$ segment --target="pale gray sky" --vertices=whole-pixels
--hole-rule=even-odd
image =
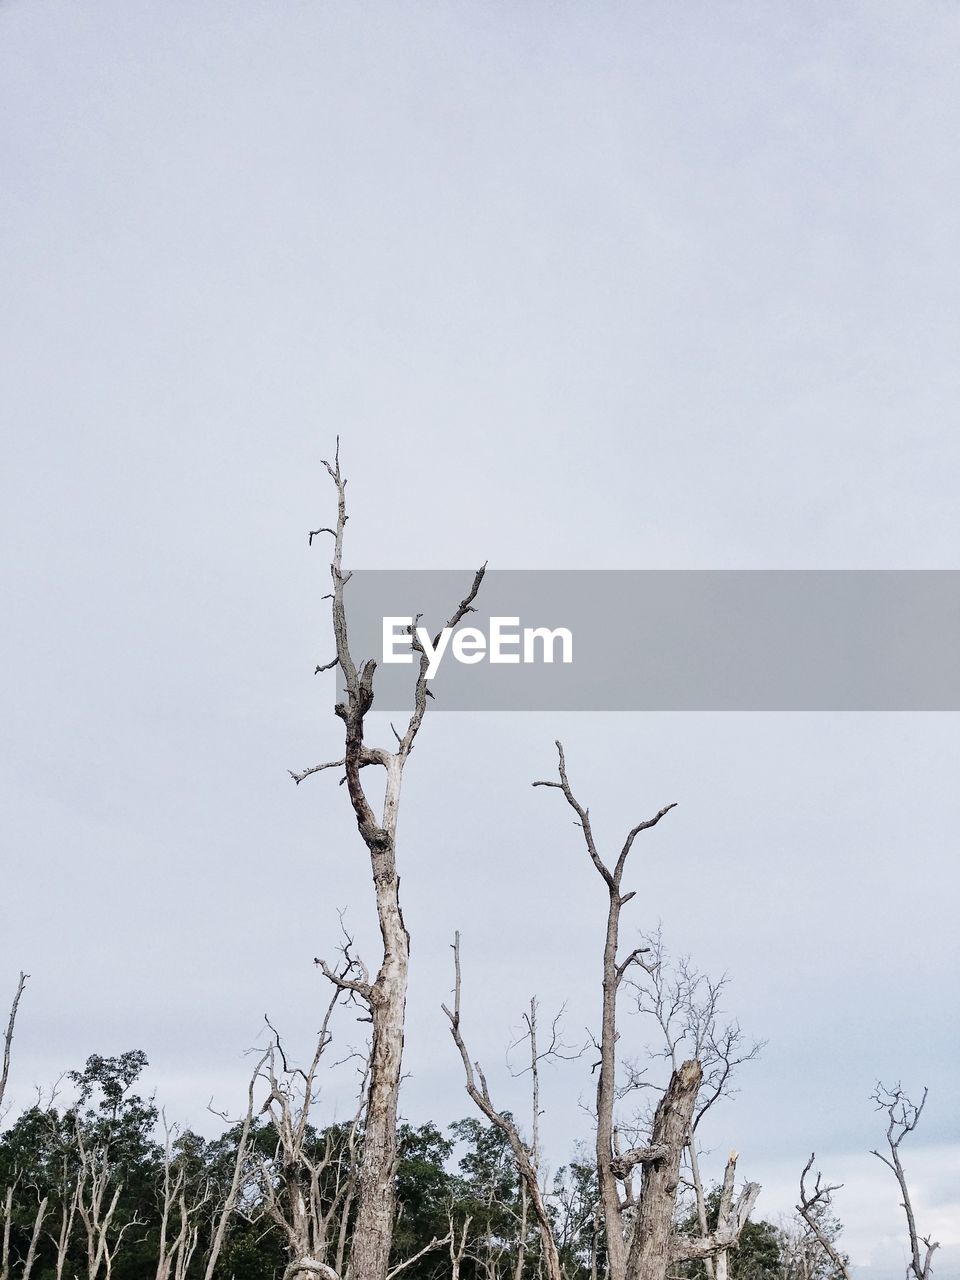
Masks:
[[[168,1109],[200,1125],[210,1092],[229,1105],[264,1010],[303,1044],[323,993],[311,958],[333,948],[340,906],[364,939],[372,926],[366,866],[336,781],[322,776],[295,790],[285,772],[337,751],[328,687],[309,674],[329,651],[322,552],[307,552],[305,530],[329,518],[332,497],[320,463],[339,431],[351,486],[350,563],[367,567],[796,567],[957,568],[958,532],[960,16],[952,3],[598,4],[58,3],[0,3],[3,484],[3,792],[8,897],[0,953],[9,986],[21,965],[34,974],[17,1043],[17,1094],[96,1053],[143,1046]],[[944,1241],[959,1245],[956,1105],[957,716],[432,716],[410,768],[402,825],[405,909],[415,943],[406,1112],[445,1121],[468,1111],[438,1003],[449,985],[447,941],[462,928],[471,1047],[495,1069],[527,995],[568,1005],[571,1030],[594,1023],[601,895],[557,797],[527,785],[553,768],[553,738],[565,738],[572,774],[608,837],[668,799],[680,806],[643,844],[632,917],[711,970],[731,970],[731,1010],[770,1045],[711,1134],[769,1188],[760,1208],[771,1216],[789,1203],[793,1173],[814,1146],[848,1185],[839,1204],[857,1260],[898,1271],[895,1193],[860,1168],[879,1131],[867,1097],[876,1074],[932,1088],[918,1148],[923,1200]],[[590,1074],[574,1065],[554,1072],[546,1093],[552,1159],[566,1157]],[[944,1250],[939,1277],[957,1276],[959,1252]]]

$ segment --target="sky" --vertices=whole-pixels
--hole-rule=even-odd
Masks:
[[[351,505],[347,563],[373,569],[457,568],[957,568],[958,466],[960,15],[951,3],[378,4],[4,0],[0,7],[0,392],[5,428],[2,485],[4,917],[0,974],[28,970],[11,1086],[18,1101],[93,1054],[145,1048],[158,1098],[186,1123],[211,1124],[206,1101],[238,1107],[264,1012],[305,1053],[326,993],[312,958],[336,951],[340,910],[369,955],[374,924],[365,855],[336,779],[322,774],[295,788],[286,772],[338,754],[332,678],[311,675],[330,647],[326,565],[305,531],[330,520],[334,497],[322,465],[339,434]],[[504,1105],[526,1105],[503,1059],[529,995],[564,1014],[571,1040],[596,1025],[603,893],[557,795],[528,786],[553,770],[555,737],[606,845],[669,800],[679,807],[637,847],[626,932],[662,927],[670,950],[730,979],[730,1013],[767,1046],[706,1136],[717,1170],[733,1144],[769,1218],[790,1209],[797,1175],[812,1149],[839,1192],[846,1244],[864,1276],[902,1274],[896,1190],[867,1152],[883,1135],[869,1098],[877,1077],[931,1093],[909,1153],[921,1219],[940,1235],[939,1278],[960,1276],[960,1139],[955,1101],[958,717],[950,714],[442,714],[430,715],[406,775],[398,854],[413,945],[404,1114],[446,1123],[470,1109],[439,1005],[449,992],[452,931],[463,933],[465,1033]],[[543,1082],[548,1159],[559,1165],[588,1129],[589,1063],[558,1064]],[[624,1039],[639,1055],[650,1036],[639,1019],[624,1017]],[[339,1031],[345,1045],[363,1040],[348,1016]],[[331,1083],[331,1114],[350,1090]]]

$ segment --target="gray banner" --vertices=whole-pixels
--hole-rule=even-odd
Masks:
[[[479,634],[450,635],[430,683],[437,710],[720,710],[960,710],[960,571],[502,571],[488,570],[471,614],[455,630],[475,629]],[[385,661],[411,654],[402,620],[419,614],[432,639],[470,588],[473,570],[456,571],[355,571],[344,590],[354,659],[377,658],[374,709],[395,712],[410,708],[417,662]],[[547,642],[542,635],[524,636],[536,628],[565,629]]]

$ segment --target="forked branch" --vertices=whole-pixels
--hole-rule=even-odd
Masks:
[[[940,1243],[919,1234],[906,1176],[899,1152],[901,1143],[917,1126],[927,1101],[928,1091],[925,1087],[919,1104],[914,1103],[898,1083],[888,1088],[878,1081],[873,1096],[877,1109],[886,1111],[888,1118],[886,1137],[889,1153],[889,1158],[875,1149],[871,1152],[894,1172],[900,1191],[907,1224],[910,1249],[910,1262],[908,1274],[912,1273],[915,1280],[928,1280],[932,1272],[932,1258]]]
[[[824,1220],[831,1207],[833,1192],[840,1189],[843,1184],[824,1184],[821,1175],[817,1170],[812,1190],[807,1185],[807,1179],[813,1167],[816,1154],[812,1152],[800,1176],[800,1197],[796,1209],[816,1241],[845,1280],[852,1280],[845,1257],[840,1254],[824,1229]]]

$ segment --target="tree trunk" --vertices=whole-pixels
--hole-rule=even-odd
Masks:
[[[621,981],[616,967],[621,903],[618,883],[608,888],[610,894],[603,959],[602,990],[601,1055],[597,1091],[596,1159],[600,1194],[606,1227],[606,1244],[610,1280],[625,1280],[627,1252],[623,1234],[618,1185],[611,1166],[614,1155],[615,1058],[617,1038],[616,1018],[618,989]]]
[[[666,1155],[644,1165],[638,1214],[626,1270],[627,1280],[665,1280],[671,1257],[671,1246],[680,1164],[702,1075],[699,1062],[692,1060],[683,1063],[673,1074],[656,1111],[651,1136],[651,1146],[664,1145]]]
[[[351,1270],[354,1280],[383,1280],[387,1273],[395,1208],[395,1175],[397,1159],[397,1110],[401,1072],[409,957],[409,937],[403,923],[398,894],[399,885],[392,837],[385,849],[371,854],[381,933],[384,947],[383,961],[370,995],[373,1023],[373,1035],[367,1107],[365,1121],[357,1215],[351,1257]]]

